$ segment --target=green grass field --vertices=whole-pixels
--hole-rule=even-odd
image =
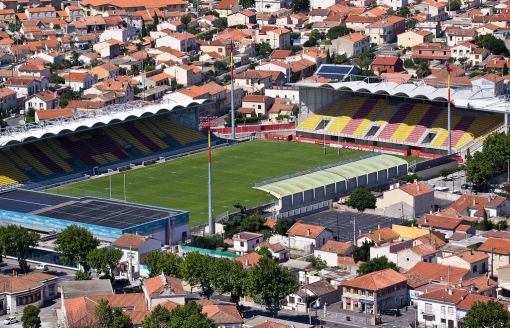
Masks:
[[[341,161],[364,154],[360,151],[342,149],[339,157],[336,150],[330,148],[325,156],[321,145],[316,145],[270,141],[257,141],[243,143],[213,151],[213,203],[215,216],[231,210],[237,201],[245,206],[257,205],[272,200],[272,195],[252,188],[255,183],[326,164]],[[207,152],[201,152],[187,157],[148,167],[126,172],[126,201],[190,211],[190,224],[194,225],[207,222]],[[50,192],[75,196],[86,196],[109,197],[109,177],[101,177],[48,190]],[[112,198],[123,199],[123,174],[112,175]]]

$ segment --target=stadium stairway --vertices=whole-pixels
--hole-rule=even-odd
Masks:
[[[0,186],[9,185],[15,183],[29,180],[29,177],[21,170],[6,156],[5,152],[0,152]]]
[[[323,116],[316,114],[314,114],[309,117],[298,126],[299,129],[315,130],[317,126],[321,121]]]
[[[452,147],[455,147],[456,145],[460,140],[469,128],[473,122],[474,122],[475,118],[471,116],[462,116],[459,120],[458,122],[453,128],[451,132],[451,141]],[[443,144],[443,146],[448,146],[448,144],[447,139]]]
[[[156,131],[154,132],[150,129],[144,124],[140,121],[135,121],[133,124],[136,129],[137,129],[153,142],[158,147],[161,149],[165,149],[170,147],[156,134]]]
[[[143,154],[147,154],[151,152],[151,150],[140,141],[127,131],[123,126],[119,125],[111,126],[111,130],[116,134],[122,139],[125,140],[126,145],[127,144],[131,144],[133,146]]]
[[[346,105],[333,120],[333,121],[326,130],[331,133],[341,133],[347,125],[351,120],[354,115],[359,109],[363,103],[365,98],[359,97],[351,97]]]
[[[375,120],[375,119],[380,112],[384,107],[385,105],[385,101],[381,99],[376,102],[376,103],[368,114],[363,118],[361,123],[353,133],[354,135],[362,137],[364,136],[368,128]]]
[[[57,152],[55,152],[53,147],[48,143],[46,142],[35,142],[34,145],[36,147],[42,152],[47,155],[50,159],[66,172],[68,173],[73,171],[73,168],[64,159],[59,156]]]
[[[364,103],[363,103],[352,117],[351,121],[348,123],[342,131],[343,134],[352,134],[356,131],[363,121],[369,114],[377,103],[377,99],[367,98]]]
[[[45,175],[60,173],[64,173],[66,171],[65,170],[52,160],[47,154],[43,152],[32,143],[33,144],[27,144],[20,148],[21,149],[22,149],[31,155],[36,159],[49,170],[51,171],[50,173]]]
[[[438,128],[438,134],[434,140],[433,139],[432,145],[437,147],[447,145],[448,136],[447,123],[447,113],[445,113],[446,118],[444,119],[445,123],[445,127],[443,128]],[[451,120],[451,126],[454,127],[458,124],[461,118],[459,114],[454,112],[452,115]]]
[[[99,164],[96,160],[92,159],[95,154],[92,149],[90,149],[87,143],[83,140],[75,138],[70,138],[70,136],[66,136],[59,139],[60,145],[72,154],[75,159],[79,159],[84,164],[87,166],[96,166]],[[73,139],[74,141],[70,140]]]
[[[393,135],[400,125],[405,119],[413,105],[408,103],[404,103],[399,107],[397,108],[396,112],[392,115],[387,124],[382,130],[377,137],[384,139],[391,139],[392,135]]]
[[[121,125],[123,128],[144,146],[150,150],[150,152],[155,152],[161,149],[161,147],[160,147],[144,134],[137,129],[133,124],[129,123]]]
[[[408,113],[403,121],[398,127],[391,137],[392,140],[406,141],[410,134],[416,127],[425,115],[429,107],[428,105],[420,104],[415,104],[410,108]]]
[[[416,143],[420,141],[425,134],[427,130],[431,127],[434,122],[440,115],[443,109],[439,107],[431,106],[426,112],[416,127],[412,131],[409,135],[406,140],[408,142]]]
[[[188,127],[182,126],[167,120],[160,120],[155,122],[163,132],[164,130],[169,136],[178,141],[181,145],[185,145],[205,140],[207,138],[203,134],[195,130]]]

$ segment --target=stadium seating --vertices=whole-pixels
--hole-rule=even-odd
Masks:
[[[338,100],[321,111],[310,116],[299,124],[297,129],[310,130],[321,129],[323,124],[319,124],[323,119],[330,122],[326,126],[326,131],[332,134],[352,135],[353,138],[375,137],[379,139],[387,139],[389,143],[395,142],[399,143],[408,143],[430,147],[445,148],[448,142],[447,119],[447,111],[446,106],[407,102],[398,102],[369,97],[351,96]],[[452,110],[452,148],[458,149],[483,136],[502,123],[502,117],[496,114],[478,114],[461,110]]]

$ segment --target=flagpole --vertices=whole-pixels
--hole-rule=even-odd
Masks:
[[[234,95],[234,53],[233,55],[234,49],[234,45],[233,40],[231,40],[230,49],[230,58],[231,78],[231,123],[232,139],[234,140],[236,139],[235,126],[235,116]]]
[[[448,77],[447,79],[448,83],[448,102],[447,115],[448,135],[448,154],[449,156],[452,152],[451,133],[451,69],[447,62],[446,66]]]

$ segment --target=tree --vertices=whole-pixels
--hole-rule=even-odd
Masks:
[[[150,313],[151,314],[146,315],[142,323],[142,328],[160,328],[167,327],[171,317],[171,311],[165,308],[158,304]]]
[[[76,281],[83,280],[91,280],[92,278],[91,274],[88,272],[78,271],[75,275],[75,279]]]
[[[478,186],[486,186],[491,178],[493,173],[493,164],[487,157],[483,152],[476,152],[471,158],[466,161],[466,180]]]
[[[37,328],[41,327],[41,321],[39,316],[40,312],[40,309],[36,306],[32,305],[28,305],[23,309],[23,313],[21,318],[22,326],[24,328]]]
[[[449,10],[452,11],[456,11],[460,9],[462,5],[462,4],[461,0],[454,0],[450,2],[450,6]]]
[[[180,270],[183,259],[174,253],[170,253],[158,251],[153,251],[145,257],[144,261],[149,267],[151,277],[157,276],[162,274],[170,276],[180,277]]]
[[[35,109],[31,107],[30,107],[27,112],[25,118],[25,123],[31,123],[35,122]]]
[[[83,268],[85,272],[89,272],[90,268],[87,258],[88,254],[93,250],[98,247],[99,241],[86,229],[75,225],[71,225],[59,233],[55,242],[56,246],[55,250],[61,253],[61,257],[66,264],[73,262],[79,263]]]
[[[508,228],[508,224],[506,220],[500,220],[502,221],[498,221],[494,226],[494,228],[495,228],[500,231],[505,230]]]
[[[241,263],[236,261],[232,261],[224,258],[214,260],[212,270],[215,274],[213,276],[213,286],[220,294],[230,293],[230,301],[238,304],[243,291],[247,276],[247,271],[243,267]]]
[[[3,229],[2,238],[2,247],[5,253],[6,254],[10,254],[16,256],[19,264],[20,268],[23,272],[27,272],[29,268],[26,260],[31,248],[36,246],[38,244],[39,236],[36,232],[30,231],[23,227],[15,225],[9,225]]]
[[[240,6],[241,6],[245,9],[254,7],[255,5],[255,0],[240,0],[239,2]]]
[[[201,248],[215,250],[219,248],[226,250],[228,246],[224,241],[224,240],[221,235],[210,235],[206,236],[192,236],[191,242],[187,244],[189,245],[189,246]]]
[[[253,232],[258,232],[260,231],[269,228],[265,225],[266,219],[259,214],[258,212],[253,215],[244,218],[241,222],[241,227],[244,231]]]
[[[310,7],[310,0],[294,0],[293,3],[293,11],[295,12],[304,11],[308,11]]]
[[[344,54],[340,54],[342,55],[336,55],[331,59],[331,63],[334,64],[351,64],[351,62],[348,57]]]
[[[201,306],[194,302],[189,302],[183,306],[179,306],[173,309],[171,312],[170,320],[167,326],[169,328],[211,328],[215,326],[201,311]]]
[[[391,269],[398,272],[399,270],[396,264],[388,260],[386,256],[376,258],[367,260],[367,261],[360,265],[360,266],[357,272],[358,276],[362,276],[372,272],[374,272],[390,268]]]
[[[506,168],[507,162],[510,158],[510,135],[502,133],[498,133],[489,135],[484,142],[482,151],[486,158],[492,163],[492,167],[494,175],[496,175],[502,172],[506,172],[507,166]]]
[[[423,78],[431,74],[431,73],[428,62],[424,61],[422,63],[421,61],[416,70],[416,73],[419,78]]]
[[[374,54],[372,53],[362,53],[353,59],[353,64],[357,67],[364,71],[368,70],[374,58]]]
[[[262,247],[256,251],[256,253],[263,257],[267,257],[272,258],[272,254],[268,247],[264,246]]]
[[[315,256],[311,255],[306,258],[306,261],[312,263],[313,267],[318,270],[321,270],[327,267],[327,265],[325,261]]]
[[[108,301],[104,300],[100,300],[95,310],[95,315],[94,322],[91,327],[98,328],[132,328],[133,324],[129,315],[123,312],[121,308],[117,307],[113,307],[109,305]]]
[[[353,257],[354,261],[357,262],[362,261],[366,261],[370,259],[370,248],[376,245],[373,241],[367,242],[369,241],[364,241],[360,247],[356,246],[354,246]]]
[[[187,29],[188,25],[191,21],[191,16],[188,14],[184,14],[186,15],[181,16],[180,22],[181,20],[181,22],[184,26],[185,30]]]
[[[109,248],[103,247],[101,248],[97,248],[91,251],[88,255],[87,260],[90,266],[96,270],[98,276],[105,275],[106,277],[110,277],[111,273],[118,265],[123,255],[122,250],[114,248]]]
[[[376,205],[376,199],[374,195],[364,186],[360,186],[355,189],[351,194],[348,201],[347,201],[346,205],[359,211],[359,212],[363,212],[367,209],[374,209]]]
[[[145,22],[142,18],[141,33],[141,38],[143,38],[147,36],[148,34]]]
[[[154,12],[152,27],[152,30],[157,30],[157,25],[159,25],[159,18],[156,12]]]
[[[288,294],[295,292],[298,288],[297,278],[287,270],[279,265],[272,259],[263,256],[251,270],[248,275],[246,289],[248,294],[252,296],[256,301],[257,303],[264,304],[270,312],[276,316]]]
[[[411,14],[409,8],[406,6],[402,6],[396,11],[395,15],[398,16],[406,18],[407,17]]]
[[[228,22],[226,17],[221,17],[217,19],[213,22],[213,26],[219,31],[222,31],[228,27]]]
[[[317,39],[313,38],[315,37],[310,36],[308,40],[305,42],[303,44],[304,47],[315,47],[317,43]]]
[[[49,82],[55,84],[63,84],[65,83],[65,79],[60,76],[56,74],[51,74],[49,78]]]
[[[414,29],[417,23],[417,20],[413,18],[411,18],[406,20],[406,29]]]
[[[200,286],[202,294],[209,299],[214,291],[213,281],[215,273],[211,269],[213,265],[213,261],[209,256],[201,254],[197,252],[189,252],[182,263],[180,272],[182,277],[191,287]]]
[[[274,227],[276,233],[282,235],[286,235],[291,226],[295,224],[296,220],[291,218],[280,218],[282,219],[278,219]]]
[[[272,51],[272,49],[268,42],[262,42],[260,43],[256,43],[255,46],[256,51],[258,55],[263,56],[269,55]]]
[[[475,302],[464,318],[462,326],[466,328],[492,327],[494,328],[499,327],[503,327],[508,326],[509,320],[510,322],[509,314],[501,303],[491,300],[487,302]]]
[[[337,26],[330,28],[326,34],[327,37],[332,40],[337,38],[354,32],[355,31],[342,25],[338,25],[340,26]]]
[[[491,34],[484,34],[486,35],[481,35],[474,38],[473,42],[480,47],[486,48],[492,53],[496,55],[500,55],[509,56],[510,53],[503,40],[497,38]]]

